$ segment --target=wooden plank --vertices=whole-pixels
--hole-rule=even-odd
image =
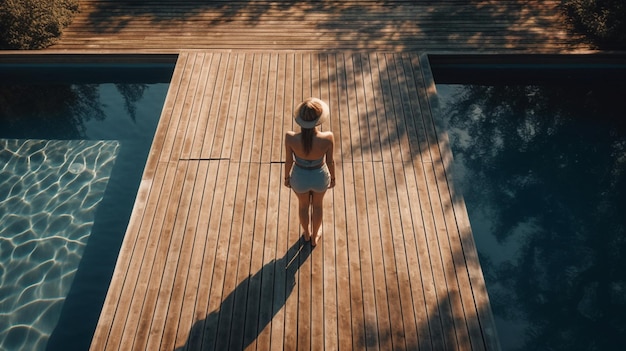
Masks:
[[[246,312],[244,318],[244,325],[242,329],[243,335],[243,345],[244,349],[252,350],[256,349],[258,336],[271,322],[272,313],[263,315],[261,313],[262,306],[271,301],[271,294],[263,294],[262,286],[263,278],[268,278],[267,272],[271,269],[271,265],[265,266],[264,261],[265,256],[264,254],[267,234],[266,230],[268,203],[270,196],[270,164],[265,164],[251,163],[251,177],[256,172],[258,181],[258,187],[251,186],[257,191],[254,195],[258,200],[255,202],[254,211],[254,221],[252,222],[248,231],[244,230],[244,234],[248,233],[252,242],[252,250],[250,262],[250,271],[249,286],[247,294],[247,301]],[[265,284],[266,288],[272,289],[272,285]],[[266,300],[262,300],[265,296]]]
[[[334,135],[335,144],[334,149],[335,155],[335,160],[339,162],[343,159],[343,143],[341,127],[340,110],[339,106],[340,104],[340,99],[338,93],[338,83],[336,54],[328,54],[326,59],[327,65],[327,71],[329,90],[329,98],[327,102],[330,110],[330,116],[328,124]]]
[[[377,62],[378,63],[377,68],[379,80],[380,94],[383,100],[382,101],[383,110],[386,127],[382,131],[383,135],[382,137],[384,145],[389,147],[391,158],[387,162],[402,162],[402,148],[406,148],[407,145],[400,143],[401,138],[398,130],[393,95],[391,88],[390,78],[388,73],[387,60],[384,54],[376,54]]]
[[[133,345],[136,340],[147,337],[146,332],[139,334],[141,316],[148,314],[156,300],[157,288],[149,284],[159,278],[155,272],[165,265],[166,249],[169,244],[171,232],[167,228],[174,222],[177,205],[177,200],[182,189],[185,169],[180,167],[175,163],[170,163],[163,186],[168,187],[158,199],[159,205],[151,226],[142,228],[142,234],[146,236],[148,232],[159,233],[159,235],[152,235],[157,240],[151,240],[142,256],[142,261],[130,268],[137,271],[136,285],[132,292],[128,292],[127,298],[132,299],[128,306],[129,310],[118,310],[122,317],[127,322],[113,325],[119,329],[111,331],[112,342],[107,343],[107,349],[118,349],[123,345]]]
[[[263,135],[263,131],[261,127],[263,124],[262,115],[258,111],[258,97],[260,88],[264,94],[267,83],[264,79],[262,68],[263,66],[263,54],[255,52],[252,56],[252,73],[250,79],[250,83],[246,113],[239,118],[246,123],[239,129],[246,132],[242,132],[243,137],[241,155],[239,159],[244,162],[250,162],[252,150],[255,143],[261,142],[259,140]]]
[[[478,256],[471,238],[471,233],[463,200],[461,195],[454,192],[454,186],[449,175],[446,165],[451,164],[451,152],[447,137],[441,126],[437,130],[432,113],[432,108],[428,99],[428,92],[433,87],[427,87],[423,72],[418,78],[418,82],[423,84],[424,88],[420,90],[420,100],[425,107],[423,114],[428,122],[432,126],[437,138],[438,148],[440,153],[436,155],[437,161],[433,163],[438,174],[438,183],[445,211],[444,216],[448,223],[450,244],[456,268],[460,292],[473,349],[484,349],[482,328],[479,320],[483,320],[487,325],[488,330],[492,328],[493,319],[490,312],[481,313],[475,306],[489,305],[486,290],[481,290],[484,286],[484,280],[478,264]],[[474,293],[474,289],[480,293],[478,300]],[[432,78],[428,80],[429,84],[435,86]],[[497,346],[497,342],[492,342],[493,346]],[[472,274],[475,278],[472,283]]]
[[[322,224],[320,228],[320,233],[322,237],[321,247],[313,253],[309,259],[311,263],[311,284],[310,293],[311,297],[310,302],[311,307],[310,350],[320,350],[324,348],[324,341],[325,337],[324,330],[324,309],[325,305],[324,294],[324,257],[325,239],[324,235],[328,233],[324,231],[324,222],[328,222],[329,212],[323,212]],[[310,55],[311,61],[310,68],[311,82],[311,90],[310,95],[322,99],[322,94],[323,84],[320,78],[320,57],[316,54]],[[329,201],[329,191],[327,191],[324,200],[324,208]],[[326,124],[320,129],[325,130],[328,126]]]
[[[217,237],[216,233],[208,232],[211,218],[210,214],[214,204],[214,196],[217,191],[215,184],[218,178],[218,161],[205,161],[200,163],[200,168],[198,172],[197,191],[193,191],[200,200],[197,224],[187,229],[189,235],[195,235],[191,256],[187,282],[184,288],[184,294],[179,320],[169,315],[167,324],[165,328],[165,333],[176,333],[173,346],[168,339],[173,336],[165,334],[162,349],[176,349],[193,344],[192,338],[201,339],[198,335],[200,331],[199,326],[203,324],[206,313],[203,308],[202,313],[197,313],[197,305],[200,301],[204,301],[203,297],[209,289],[204,286],[206,283],[210,288],[210,281],[206,282],[203,278],[207,275],[203,267],[206,261],[213,263],[214,253],[211,249],[215,247]],[[178,322],[177,326],[171,325]]]
[[[91,349],[102,349],[106,346],[108,335],[114,319],[119,297],[122,292],[127,274],[126,268],[134,257],[133,252],[141,247],[141,241],[136,234],[141,226],[144,213],[150,213],[149,204],[149,198],[152,189],[160,186],[165,172],[162,168],[160,173],[156,167],[159,156],[157,147],[162,139],[168,125],[175,99],[175,88],[169,87],[160,122],[156,132],[153,144],[139,188],[125,237],[118,258],[111,283],[92,342]],[[184,54],[177,59],[181,65],[177,65],[174,71],[171,84],[177,85],[182,79],[184,63],[188,55]]]
[[[221,92],[220,79],[220,67],[219,62],[221,57],[221,53],[211,53],[210,61],[205,59],[205,64],[208,74],[205,83],[199,89],[198,93],[201,97],[200,107],[198,113],[197,122],[191,130],[194,134],[193,138],[194,142],[186,144],[181,158],[196,159],[201,159],[207,138],[210,138],[210,133],[214,132],[214,128],[215,122],[211,119],[210,114],[211,109],[214,102],[214,98],[217,92]]]
[[[343,70],[345,77],[345,84],[341,84],[345,89],[345,97],[347,101],[347,108],[344,118],[348,120],[350,139],[346,140],[351,144],[351,153],[350,158],[356,161],[363,161],[363,145],[361,141],[361,135],[359,125],[360,113],[359,108],[357,103],[355,81],[355,68],[354,70],[352,55],[342,55]]]
[[[391,162],[393,158],[391,149],[393,144],[389,141],[389,129],[388,124],[391,119],[387,114],[383,93],[383,87],[382,83],[383,77],[379,68],[379,60],[377,54],[369,54],[369,69],[372,75],[371,92],[367,93],[370,88],[366,87],[366,95],[373,95],[374,103],[376,107],[372,118],[376,120],[377,124],[377,134],[373,139],[376,144],[380,146],[381,159],[386,162]]]
[[[406,348],[404,338],[404,332],[401,302],[398,284],[395,271],[395,263],[393,243],[391,239],[392,227],[392,221],[389,204],[388,194],[386,190],[386,182],[391,181],[386,179],[385,168],[389,168],[390,164],[383,164],[382,167],[374,167],[374,175],[378,185],[375,189],[378,208],[378,212],[380,227],[380,244],[382,251],[382,256],[383,265],[379,267],[375,273],[381,283],[385,282],[388,310],[389,308],[389,318],[391,322],[390,339],[394,349],[401,349]],[[380,184],[385,184],[385,186],[380,186]],[[375,243],[376,247],[379,244]]]
[[[336,171],[338,175],[336,188],[333,192],[334,197],[335,229],[336,274],[337,296],[337,324],[339,349],[352,349],[353,345],[352,334],[350,276],[347,235],[348,225],[346,217],[347,209],[345,205],[345,189],[351,186],[345,172],[346,163],[337,162],[336,167]]]
[[[315,286],[322,290],[314,292],[314,296],[317,296],[317,300],[318,310],[321,310],[322,316],[313,319],[321,321],[318,326],[322,329],[323,336],[319,344],[315,343],[312,346],[313,349],[324,349],[333,350],[338,349],[337,338],[337,289],[335,263],[335,219],[333,208],[336,188],[333,188],[326,194],[324,202],[324,218],[321,229],[323,234],[322,244],[323,256],[321,271],[316,271],[317,274],[323,277],[322,283],[314,282]],[[333,120],[330,94],[330,80],[325,78],[328,77],[328,55],[324,54],[318,55],[320,80],[319,85],[319,97],[328,103],[331,110],[331,116],[328,122],[323,127],[324,130],[332,130]],[[313,335],[314,341],[319,341],[319,337],[314,330]],[[337,154],[336,148],[333,154]]]
[[[298,350],[298,334],[300,327],[298,323],[299,295],[300,288],[297,282],[299,275],[299,271],[292,269],[286,269],[285,310],[285,321],[284,346],[285,350]],[[303,82],[302,76],[303,72],[303,62],[302,55],[293,55],[292,73],[293,81],[293,92],[292,99],[286,99],[285,104],[290,107],[290,112],[287,116],[292,115],[296,104],[302,100]],[[299,221],[297,208],[298,204],[297,200],[294,196],[290,196],[289,217],[287,239],[286,243],[293,243],[300,237],[302,230]],[[294,130],[293,118],[284,118],[284,126],[285,130]],[[288,255],[287,261],[297,265],[301,263],[300,258],[294,258]]]
[[[383,165],[379,162],[363,163],[364,169],[364,182],[363,195],[365,198],[366,210],[367,212],[364,221],[367,225],[369,233],[367,240],[367,244],[362,251],[362,255],[369,254],[372,267],[372,279],[374,299],[374,303],[369,307],[375,307],[375,319],[370,315],[367,326],[368,337],[373,331],[369,330],[375,324],[378,339],[375,344],[368,342],[368,347],[373,349],[388,350],[393,349],[392,334],[392,325],[396,326],[390,318],[385,271],[384,257],[381,245],[381,241],[384,234],[379,219],[379,212],[386,210],[386,205],[378,203],[377,198],[376,189],[384,184],[384,179],[379,179],[375,177],[375,169],[381,169]],[[369,313],[374,314],[373,310]]]
[[[184,95],[184,88],[189,80],[189,76],[193,73],[187,64],[189,57],[189,53],[185,52],[180,54],[177,60],[167,93],[165,102],[153,140],[142,178],[142,181],[151,180],[157,171],[157,166],[160,159],[167,134],[171,123],[176,122],[177,115],[174,114],[175,107],[180,103],[181,99]]]
[[[226,120],[221,113],[221,109],[224,89],[227,89],[227,87],[229,77],[227,72],[235,72],[231,68],[229,71],[229,55],[224,53],[215,53],[214,57],[218,61],[211,61],[217,74],[215,84],[211,93],[209,110],[207,120],[207,127],[204,129],[205,133],[202,146],[199,151],[194,153],[194,157],[207,159],[212,157],[214,148],[221,148],[221,144],[217,145],[215,141],[223,130],[222,126]]]
[[[172,346],[175,336],[175,329],[167,330],[166,323],[168,319],[176,326],[178,322],[188,274],[190,261],[195,235],[195,226],[189,225],[189,221],[195,222],[199,213],[199,200],[202,196],[193,196],[197,189],[196,184],[199,165],[197,161],[182,162],[178,165],[186,169],[183,188],[174,224],[171,242],[168,248],[166,264],[163,270],[154,311],[148,316],[151,320],[149,327],[149,333],[145,344],[136,342],[135,346],[141,349],[151,349],[166,348],[162,342]],[[187,229],[192,229],[190,234]],[[165,341],[163,339],[165,333]]]
[[[284,97],[286,92],[287,80],[286,76],[287,64],[287,55],[283,53],[279,53],[277,58],[276,69],[277,74],[276,79],[276,93],[273,102],[269,99],[268,103],[272,105],[272,122],[273,127],[271,141],[272,139],[271,149],[269,153],[269,158],[270,162],[284,162],[284,158],[282,158],[282,152],[284,140],[284,133],[283,126],[286,115],[284,112]]]
[[[173,256],[169,250],[171,246],[175,253],[180,247],[180,235],[175,230],[178,226],[179,219],[183,221],[187,219],[176,216],[180,207],[188,208],[190,200],[190,184],[192,189],[193,183],[186,182],[188,173],[187,165],[183,163],[176,164],[175,190],[168,202],[167,209],[161,229],[157,232],[161,238],[157,247],[155,256],[152,265],[145,265],[151,270],[147,283],[147,290],[137,295],[137,299],[143,299],[143,305],[140,313],[131,315],[126,324],[136,328],[134,334],[126,333],[128,344],[122,338],[122,345],[131,344],[139,349],[145,349],[150,335],[152,323],[156,323],[156,333],[160,334],[161,324],[164,320],[164,315],[159,307],[159,303],[168,303],[171,291],[171,283],[174,273],[168,274],[164,277],[167,267],[177,263],[177,256]]]
[[[233,54],[226,54],[225,60],[227,61],[225,67],[226,74],[224,82],[224,86],[222,90],[219,109],[217,112],[217,122],[210,152],[207,156],[202,156],[211,159],[217,159],[224,158],[223,155],[222,150],[225,144],[226,127],[228,120],[229,112],[231,105],[232,94],[229,93],[234,89],[235,81],[235,73],[237,69],[237,55]]]
[[[300,95],[295,92],[297,86],[295,77],[296,73],[296,64],[295,60],[296,56],[295,54],[286,54],[286,60],[285,83],[284,88],[282,109],[277,112],[284,117],[281,119],[282,125],[280,137],[281,142],[280,142],[278,147],[279,161],[285,161],[284,136],[287,131],[294,130],[293,114],[295,110],[293,110],[299,101],[296,101]]]
[[[421,135],[416,126],[415,120],[421,120],[423,116],[419,112],[419,99],[416,90],[413,77],[412,72],[403,62],[401,53],[393,56],[393,68],[395,68],[395,74],[398,79],[401,103],[402,115],[399,116],[406,134],[406,138],[408,141],[410,156],[412,158],[425,158],[428,162],[427,155],[422,155],[422,152],[424,143],[428,143],[428,139]],[[404,154],[402,159],[408,160],[409,158],[404,158],[409,155]]]
[[[337,78],[338,112],[337,116],[340,123],[338,142],[342,145],[341,149],[342,153],[340,160],[347,160],[341,164],[341,171],[344,183],[343,184],[341,203],[346,207],[343,216],[338,217],[339,225],[342,230],[337,233],[337,263],[343,269],[337,273],[340,287],[337,298],[339,319],[337,327],[339,331],[339,349],[353,349],[356,343],[354,331],[363,330],[363,324],[359,329],[359,324],[363,320],[351,315],[354,313],[358,315],[359,311],[352,311],[352,297],[358,298],[354,264],[350,265],[352,256],[353,263],[359,258],[350,253],[350,242],[349,235],[354,234],[354,229],[350,226],[355,224],[356,220],[354,208],[354,197],[349,194],[354,191],[354,179],[352,175],[352,137],[350,128],[347,86],[347,75],[345,67],[345,58],[343,54],[335,54],[335,67],[330,66]]]
[[[478,311],[484,341],[487,349],[500,349],[499,341],[497,335],[495,324],[490,305],[486,287],[472,233],[468,215],[463,197],[460,191],[456,191],[451,173],[451,169],[446,166],[446,174],[448,178],[448,185],[452,199],[452,203],[454,207],[455,217],[458,227],[469,273],[474,297]],[[452,154],[449,141],[437,105],[433,101],[436,97],[436,92],[434,84],[434,80],[427,61],[427,57],[420,55],[419,59],[421,71],[425,82],[424,86],[428,96],[430,111],[433,116],[433,122],[438,132],[442,159],[444,165],[448,165],[452,164]]]
[[[250,75],[248,79],[249,84],[247,94],[241,97],[243,105],[241,109],[245,108],[245,112],[243,112],[236,117],[243,123],[239,125],[236,133],[241,136],[242,140],[237,143],[241,145],[240,155],[235,158],[243,162],[250,162],[252,147],[259,131],[256,123],[263,123],[257,112],[257,96],[259,92],[259,87],[261,83],[261,65],[262,55],[257,53],[248,55],[251,59]]]
[[[353,148],[351,131],[350,126],[350,117],[348,95],[347,91],[348,87],[347,79],[348,80],[345,63],[345,58],[343,54],[335,54],[335,61],[334,72],[337,82],[337,94],[339,99],[338,104],[338,112],[337,117],[340,123],[339,134],[337,140],[337,142],[341,147],[340,159],[353,160]]]
[[[403,217],[408,219],[402,222],[406,224],[412,222],[407,218],[412,218],[413,227],[405,227],[405,240],[407,251],[407,262],[411,276],[411,287],[413,295],[415,312],[418,323],[418,333],[420,347],[430,347],[431,334],[430,329],[436,329],[436,327],[430,327],[422,321],[438,320],[438,316],[429,311],[429,306],[434,306],[438,303],[432,289],[433,283],[430,265],[428,259],[428,253],[424,250],[427,244],[420,241],[416,234],[424,232],[424,221],[421,215],[421,211],[412,209],[410,203],[420,203],[419,189],[420,185],[416,180],[414,169],[406,167],[395,169],[397,179],[401,179],[406,191],[398,191]],[[411,72],[412,66],[396,58],[396,66],[401,76],[405,77],[403,92],[405,121],[410,135],[409,139],[412,145],[412,150],[422,150],[416,145],[423,142],[424,135],[418,132],[416,125],[422,124],[422,116],[419,106],[417,92]],[[423,156],[429,156],[416,151],[412,151],[414,162],[424,162]],[[427,162],[430,157],[426,157]]]
[[[239,36],[243,33],[259,34],[263,33],[276,34],[286,38],[288,33],[296,34],[302,36],[310,33],[312,38],[323,38],[325,33],[326,40],[340,41],[344,38],[353,38],[348,36],[337,36],[341,33],[360,25],[365,35],[379,34],[388,36],[393,33],[394,28],[379,28],[366,25],[373,16],[360,16],[342,12],[343,21],[313,13],[308,13],[310,17],[308,21],[281,20],[279,16],[264,16],[262,22],[252,28],[245,25],[252,15],[243,14],[235,21],[228,23],[224,22],[211,25],[212,16],[206,15],[190,17],[184,21],[173,19],[168,23],[160,27],[166,37],[177,34],[189,37],[193,35],[198,36],[201,31],[222,35],[226,32],[230,32]],[[558,24],[562,26],[550,28],[550,32],[556,35],[558,39],[566,39],[567,28],[557,22],[564,18],[559,15],[546,15],[538,14],[534,18],[530,17],[524,23],[520,23],[518,18],[502,16],[495,18],[468,11],[468,15],[475,15],[475,19],[450,18],[445,23],[456,24],[457,28],[443,27],[437,27],[437,19],[425,17],[416,17],[410,18],[411,14],[401,15],[394,13],[385,14],[379,11],[378,16],[386,16],[385,20],[407,21],[414,20],[401,29],[395,28],[397,36],[389,39],[414,36],[422,37],[433,34],[454,33],[465,36],[476,35],[467,31],[478,31],[490,33],[495,36],[499,30],[529,38],[542,38],[541,33],[529,33],[534,26],[540,26],[542,21],[545,25]],[[137,16],[124,27],[115,32],[111,31],[102,33],[105,36],[110,38],[113,34],[154,36],[155,27],[150,19]],[[62,38],[88,38],[93,35],[94,31],[84,19],[78,17]],[[315,17],[324,22],[336,24],[336,27],[328,28],[315,26]],[[106,22],[107,18],[102,16],[91,20]],[[281,23],[283,28],[292,32],[280,31]],[[319,32],[315,32],[315,28],[319,28]],[[501,34],[499,38],[506,39]]]
[[[312,322],[311,318],[312,300],[311,292],[312,270],[311,259],[305,259],[304,255],[299,257],[298,282],[297,332],[297,342],[296,349],[306,351],[311,349],[311,330]],[[311,72],[311,55],[307,53],[297,56],[302,58],[301,62],[296,61],[296,81],[300,81],[301,90],[299,102],[312,95],[312,86],[313,84]],[[301,226],[293,226],[298,238],[302,235]],[[293,200],[292,212],[297,215],[297,201]],[[306,250],[310,250],[307,244]]]
[[[242,160],[252,162],[261,162],[261,151],[263,147],[263,143],[267,143],[266,139],[271,138],[271,128],[265,126],[273,121],[267,118],[266,112],[266,101],[268,94],[269,82],[270,54],[266,53],[259,56],[259,63],[260,67],[258,88],[253,103],[253,107],[248,109],[248,115],[253,114],[256,116],[250,148],[244,148],[246,155],[242,156]],[[271,92],[275,95],[275,90]],[[269,129],[270,133],[265,131]]]
[[[189,82],[184,91],[185,95],[183,104],[177,104],[173,113],[176,116],[180,116],[175,120],[177,124],[169,126],[163,147],[160,160],[161,162],[174,161],[180,157],[182,146],[182,142],[185,138],[187,124],[189,123],[189,115],[195,96],[195,91],[197,87],[199,79],[199,73],[202,66],[203,55],[195,54],[189,57],[191,64],[190,69],[193,73],[189,78]]]
[[[370,63],[372,55],[363,53],[357,56],[361,68],[362,80],[363,99],[364,99],[364,114],[365,118],[361,118],[360,122],[364,124],[367,129],[367,143],[369,146],[372,161],[382,161],[382,144],[379,131],[379,118],[376,100],[376,96],[373,84],[373,78],[374,74],[373,69]]]
[[[203,335],[202,348],[216,349],[224,343],[228,344],[229,340],[228,327],[231,321],[232,301],[228,299],[236,284],[233,270],[233,266],[236,262],[233,257],[237,255],[239,247],[239,235],[233,235],[231,230],[235,215],[237,203],[235,198],[238,185],[239,164],[224,162],[228,169],[223,200],[223,205],[219,214],[220,218],[218,225],[219,237],[216,251],[211,288],[208,301],[207,315],[203,329]]]
[[[249,168],[249,164],[233,162],[233,183],[237,183],[235,191],[226,195],[234,197],[234,201],[232,210],[232,214],[228,214],[229,223],[222,227],[225,230],[230,233],[230,238],[227,253],[225,272],[225,277],[223,285],[223,295],[219,310],[219,316],[216,340],[216,349],[229,349],[231,342],[231,333],[234,328],[238,328],[240,320],[236,320],[239,307],[237,304],[237,299],[239,291],[238,287],[242,282],[242,278],[238,275],[239,263],[239,256],[243,254],[245,258],[246,250],[249,248],[248,241],[242,241],[242,231],[244,219]]]
[[[347,253],[348,263],[349,285],[350,299],[350,305],[352,349],[361,349],[366,345],[365,334],[365,329],[361,280],[361,269],[359,259],[359,235],[358,220],[356,214],[356,201],[354,181],[354,163],[344,163],[343,174],[345,181],[351,186],[346,186],[344,190],[345,194],[346,228]]]
[[[380,344],[377,310],[377,302],[375,296],[374,267],[372,263],[372,257],[370,245],[370,231],[377,231],[378,227],[370,228],[368,218],[368,210],[369,204],[366,198],[364,189],[374,184],[367,184],[365,180],[366,169],[370,170],[373,162],[355,162],[353,175],[354,181],[356,212],[355,232],[357,236],[356,240],[358,252],[358,261],[360,276],[360,286],[363,309],[363,324],[364,328],[363,333],[364,342],[361,348],[374,349],[378,349]]]
[[[393,108],[392,112],[395,117],[395,138],[399,146],[399,150],[396,151],[404,162],[412,158],[410,138],[405,118],[404,111],[404,103],[402,95],[403,91],[401,84],[404,77],[398,75],[394,54],[385,54],[385,72],[388,78],[390,93],[392,98],[391,101]]]
[[[286,300],[294,287],[291,284],[291,280],[287,281],[287,266],[288,260],[292,258],[288,256],[290,219],[290,188],[283,186],[282,181],[278,193],[279,198],[278,201],[279,208],[277,218],[276,261],[274,268],[274,275],[275,277],[273,291],[273,309],[275,316],[272,321],[271,336],[271,349],[276,351],[286,349],[285,344],[285,335],[295,326],[287,324],[286,309]],[[282,180],[284,170],[277,164],[273,164],[272,170],[272,174],[279,173]]]
[[[242,117],[245,107],[242,106],[247,99],[248,93],[247,85],[251,82],[249,80],[251,69],[251,56],[243,54],[236,54],[237,60],[235,67],[235,77],[233,81],[233,85],[230,91],[230,97],[228,101],[229,108],[226,116],[222,116],[222,118],[226,117],[226,128],[224,131],[224,141],[219,157],[224,158],[232,158],[238,160],[241,152],[241,131],[237,128],[245,124],[244,117]]]
[[[365,96],[364,82],[366,73],[364,70],[361,60],[361,54],[351,54],[350,61],[351,66],[347,67],[347,70],[353,72],[351,82],[354,86],[354,95],[351,99],[354,105],[353,110],[356,130],[358,130],[359,148],[361,154],[360,158],[365,162],[372,162],[372,141],[370,140],[369,129],[369,118]]]
[[[253,342],[254,338],[245,338],[245,331],[246,319],[249,312],[248,307],[250,285],[256,280],[254,276],[259,272],[251,271],[251,263],[253,259],[254,224],[255,220],[259,179],[259,169],[260,165],[257,163],[242,163],[239,170],[244,169],[243,173],[240,172],[239,177],[246,178],[241,181],[246,185],[238,187],[238,192],[241,191],[241,195],[238,213],[241,217],[241,226],[233,227],[232,233],[240,233],[241,241],[239,254],[237,258],[238,264],[236,274],[236,279],[238,284],[234,292],[232,322],[229,327],[230,331],[230,338],[229,349],[233,349],[240,350],[245,348]],[[233,223],[239,225],[238,220]]]
[[[398,181],[395,177],[393,166],[396,165],[387,163],[383,168],[385,176],[385,181],[388,194],[387,197],[390,220],[390,230],[386,239],[389,243],[389,249],[386,273],[389,277],[390,283],[397,286],[399,301],[397,302],[401,311],[401,319],[395,322],[399,324],[402,320],[402,334],[399,338],[394,338],[394,347],[397,347],[410,349],[416,347],[415,323],[413,311],[412,300],[410,294],[410,290],[407,286],[408,276],[404,249],[403,244],[402,221],[401,214],[398,202]]]
[[[262,174],[266,174],[266,176],[261,178],[260,194],[264,194],[264,184],[268,181],[266,212],[262,213],[257,212],[257,216],[265,216],[265,240],[263,244],[263,265],[259,300],[260,304],[256,343],[256,350],[271,350],[272,342],[271,336],[272,326],[275,322],[275,316],[278,311],[273,305],[273,301],[275,284],[277,259],[277,240],[279,224],[278,219],[278,212],[280,199],[276,194],[280,193],[282,174],[281,165],[264,163],[260,165]],[[261,220],[258,225],[261,226]]]
[[[159,149],[151,151],[152,167],[141,187],[132,236],[114,274],[123,280],[114,282],[91,348],[118,349],[128,346],[141,349],[348,349],[484,349],[498,344],[492,334],[492,317],[462,198],[454,190],[445,165],[452,158],[446,140],[431,112],[427,72],[421,71],[419,54],[391,54],[198,52],[190,55],[176,69],[176,87],[171,87],[163,113],[168,127],[154,140]],[[314,250],[301,239],[296,198],[283,184],[283,132],[293,128],[292,109],[306,96],[318,96],[329,103],[332,119],[322,127],[335,133],[337,186],[325,196],[322,245]]]
[[[211,293],[218,290],[218,286],[221,286],[223,278],[221,268],[223,268],[222,257],[218,255],[224,247],[223,243],[228,241],[228,233],[219,231],[224,210],[224,203],[228,182],[229,163],[222,160],[217,161],[210,161],[211,168],[206,178],[205,187],[214,190],[212,196],[204,196],[203,201],[203,212],[208,216],[204,226],[208,230],[205,253],[202,262],[200,281],[199,285],[203,287],[198,291],[198,295],[194,304],[194,323],[185,344],[190,349],[213,348],[214,342],[215,324],[219,315],[219,311],[213,310],[210,304]],[[187,331],[179,329],[179,334],[177,338],[177,345],[181,344]]]
[[[194,71],[199,71],[197,84],[194,91],[191,92],[194,98],[190,108],[186,113],[189,114],[187,128],[180,130],[180,136],[176,139],[180,140],[179,144],[181,149],[179,159],[190,159],[191,150],[195,143],[197,131],[201,128],[198,127],[205,121],[204,115],[202,114],[204,95],[207,86],[209,73],[211,66],[212,54],[199,53],[198,58],[201,68]],[[180,153],[174,153],[177,155]]]
[[[443,241],[443,249],[449,248],[450,262],[445,255],[444,260],[455,267],[453,276],[450,268],[449,284],[456,284],[452,290],[448,284],[449,289],[453,292],[458,288],[458,298],[462,301],[457,301],[457,296],[451,293],[451,303],[461,305],[467,324],[457,327],[457,338],[462,345],[470,344],[475,349],[481,349],[483,344],[481,332],[478,322],[477,313],[471,292],[471,287],[467,273],[465,258],[463,254],[452,206],[449,202],[450,198],[446,175],[439,152],[438,140],[429,108],[425,108],[422,113],[429,143],[434,144],[430,149],[431,157],[435,160],[433,164],[436,177],[436,185],[439,190],[444,221],[446,221],[447,235],[448,241]],[[420,100],[426,106],[425,89],[421,89]],[[417,80],[423,85],[421,74]],[[455,311],[456,315],[461,311]]]
[[[262,163],[267,163],[272,162],[272,152],[274,144],[280,144],[281,138],[280,133],[276,133],[276,114],[275,110],[277,94],[278,78],[278,69],[279,56],[276,52],[269,54],[269,61],[264,68],[267,72],[267,86],[265,92],[265,96],[259,96],[259,102],[264,106],[263,123],[263,137],[261,143],[255,143],[255,146],[261,149],[253,149],[253,155],[252,159]]]
[[[410,263],[410,268],[419,269],[419,277],[411,281],[414,296],[419,296],[415,304],[416,316],[418,323],[418,334],[420,343],[420,347],[435,349],[440,349],[444,347],[442,336],[439,308],[439,303],[436,290],[425,231],[426,229],[425,221],[422,214],[422,209],[427,208],[423,203],[429,201],[422,199],[427,196],[423,185],[417,182],[414,168],[405,168],[404,173],[407,189],[415,189],[412,191],[408,192],[408,202],[414,206],[406,206],[410,211],[413,223],[413,237],[412,239],[417,250],[417,263],[413,262]]]
[[[417,336],[421,347],[429,347],[430,330],[420,322],[429,320],[426,311],[426,300],[419,264],[419,260],[416,248],[414,233],[423,230],[422,220],[418,220],[411,225],[412,217],[409,197],[417,192],[417,185],[414,181],[414,173],[405,167],[394,167],[395,178],[397,182],[399,207],[401,212],[403,226],[404,238],[399,244],[405,244],[405,254],[409,269],[411,294],[414,305],[414,313],[417,319]],[[419,105],[415,108],[418,98],[410,70],[404,63],[397,54],[394,58],[394,64],[398,77],[404,77],[398,82],[402,104],[402,117],[411,149],[412,159],[423,160],[420,152],[418,134],[415,127],[415,120],[421,121],[422,116],[419,110]],[[419,201],[419,197],[413,197]]]

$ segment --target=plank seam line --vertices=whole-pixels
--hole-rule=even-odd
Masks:
[[[209,157],[211,158],[180,158],[177,160],[182,161],[214,161],[227,160],[231,160],[231,158]]]

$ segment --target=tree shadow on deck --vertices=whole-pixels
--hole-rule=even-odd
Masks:
[[[91,26],[101,33],[115,33],[125,28],[138,18],[142,18],[155,25],[162,23],[173,22],[190,19],[196,16],[204,15],[194,22],[193,25],[205,27],[232,22],[236,20],[251,25],[261,22],[261,15],[270,11],[286,11],[298,5],[298,1],[264,2],[256,2],[248,0],[240,1],[179,1],[176,6],[166,5],[156,6],[152,3],[145,4],[141,1],[131,0],[126,1],[98,2],[86,11],[88,14],[87,18]],[[258,16],[250,16],[249,13],[253,13]]]
[[[175,6],[169,5],[155,6],[153,2],[125,1],[85,3],[83,7],[89,27],[99,33],[116,33],[138,21],[150,23],[158,30],[159,26],[170,23],[173,27],[191,32],[206,29],[208,35],[222,25],[236,23],[242,28],[249,29],[261,24],[274,28],[280,28],[283,22],[288,29],[293,23],[318,30],[319,35],[312,38],[327,41],[329,48],[350,42],[350,49],[383,49],[406,50],[423,41],[420,48],[485,50],[516,49],[550,50],[554,47],[573,48],[584,43],[581,38],[572,34],[558,5],[554,3],[507,1],[498,2],[477,0],[461,4],[456,1],[444,1],[440,2],[424,1],[343,2],[326,0],[318,1],[286,1],[274,2],[241,0],[237,1],[180,1]],[[228,26],[219,29],[220,35],[229,32],[239,36],[238,29]]]
[[[288,250],[283,257],[265,264],[259,271],[242,281],[222,302],[218,309],[212,312],[203,320],[195,322],[184,345],[175,349],[178,351],[189,350],[242,350],[255,341],[259,335],[270,323],[274,317],[283,307],[296,286],[296,275],[298,270],[311,254],[312,248],[301,236]]]

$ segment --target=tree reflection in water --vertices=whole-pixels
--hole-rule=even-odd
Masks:
[[[437,86],[441,92],[454,91],[449,97],[442,93],[442,113],[447,122],[454,158],[455,181],[464,194],[503,348],[507,350],[547,349],[552,350],[599,350],[624,349],[626,330],[626,239],[624,216],[626,212],[626,86]]]
[[[10,138],[37,139],[87,139],[85,123],[94,120],[102,120],[106,118],[100,92],[101,84],[0,84],[0,137],[7,137],[3,132],[11,133]],[[124,101],[124,107],[134,123],[136,118],[136,104],[142,97],[148,86],[144,84],[126,84],[114,84]]]
[[[136,105],[137,101],[140,101],[149,85],[143,84],[116,84],[117,89],[124,99],[125,104],[125,108],[132,120],[136,123]]]
[[[23,72],[6,80],[0,79],[0,139],[117,140],[120,145],[119,152],[103,197],[96,213],[89,240],[60,313],[57,326],[48,340],[48,349],[79,350],[88,349],[110,281],[116,259],[132,209],[141,177],[169,84],[165,73],[148,66],[146,70],[132,68],[141,72],[124,75],[114,69],[92,69],[86,70],[62,69],[58,72],[48,68],[38,68],[22,77]],[[0,76],[7,73],[0,68]]]

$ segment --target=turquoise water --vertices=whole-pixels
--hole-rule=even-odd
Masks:
[[[24,83],[14,74],[0,84],[0,350],[88,350],[126,228],[145,163],[167,91],[173,66],[166,67],[166,73],[153,74],[146,84],[128,74],[128,65],[124,74],[116,73],[115,65],[108,65],[105,72],[95,67],[90,67],[97,77],[92,79],[83,70],[79,74],[67,66],[62,72],[44,76],[41,82]],[[4,73],[0,64],[0,77]]]
[[[494,78],[486,85],[472,85],[471,81],[458,84],[437,84],[441,112],[446,122],[454,158],[452,168],[456,186],[463,192],[503,350],[609,350],[626,349],[626,270],[626,224],[624,220],[626,192],[626,80],[617,79],[609,84],[604,80],[594,80],[585,75],[585,83],[569,80],[565,86],[557,79],[546,82],[507,83],[504,78]]]
[[[28,140],[0,139],[0,178],[2,182],[0,188],[0,295],[0,339],[7,350],[42,348],[56,322],[91,233],[97,208],[105,191],[120,145],[118,141],[61,140]]]

